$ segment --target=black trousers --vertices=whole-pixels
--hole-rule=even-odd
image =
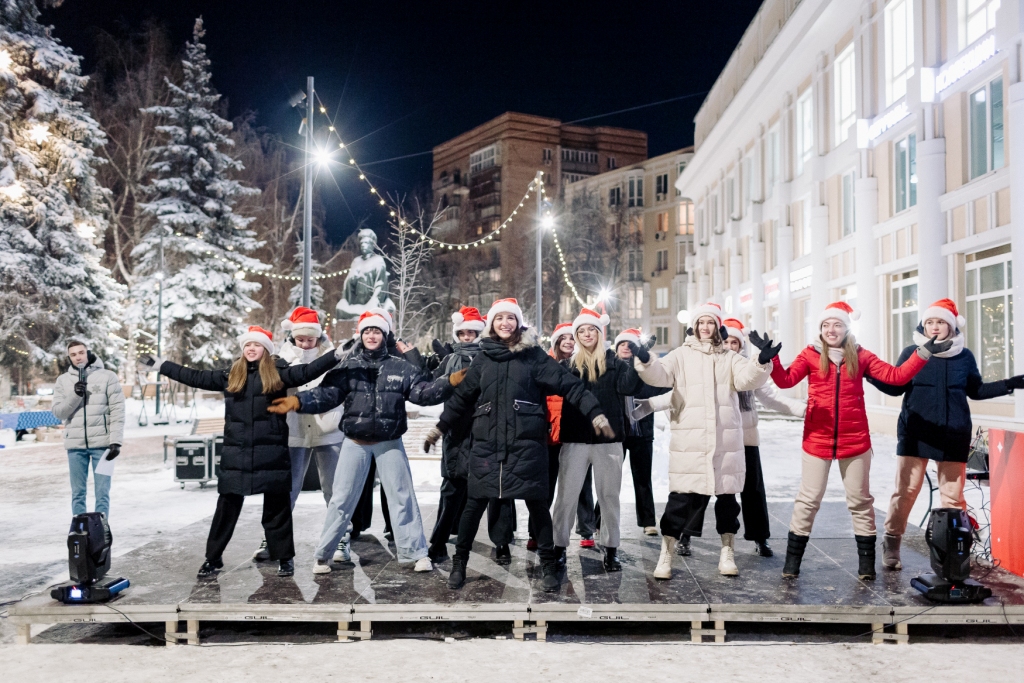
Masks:
[[[627,436],[624,441],[624,448],[627,453],[632,476],[635,498],[637,526],[642,527],[652,527],[656,525],[656,514],[653,496],[652,477],[653,441],[637,436]]]
[[[701,537],[705,514],[711,496],[695,493],[686,493],[670,492],[660,525],[663,536],[678,538],[683,535]],[[736,533],[740,527],[739,519],[740,507],[736,500],[735,494],[723,494],[716,497],[715,507],[716,523],[716,530],[719,534]]]
[[[576,533],[585,538],[592,538],[599,525],[599,510],[594,503],[592,479],[592,469],[588,469],[585,481],[578,500]],[[549,465],[549,478],[548,497],[546,502],[549,513],[554,500],[557,484],[561,444],[548,445]],[[530,538],[534,539],[538,538],[534,528],[533,518],[532,514],[529,518],[528,529]]]
[[[290,493],[264,493],[262,520],[271,560],[292,559],[295,554],[294,548]],[[223,494],[219,495],[206,546],[206,558],[211,561],[220,560],[232,536],[245,499],[241,494]]]
[[[749,541],[762,542],[770,538],[769,520],[765,488],[758,446],[745,446],[746,477],[744,488],[740,495],[744,533],[744,538]]]
[[[451,479],[444,477],[441,484],[437,519],[429,540],[430,545],[445,545],[451,535],[458,533],[460,521],[467,502],[467,481],[461,478]],[[514,536],[515,506],[514,500],[491,499],[487,506],[488,531],[491,542],[498,546],[511,544]]]
[[[460,521],[458,536],[456,544],[456,556],[464,559],[468,559],[474,541],[482,518],[491,500],[484,498],[468,498]],[[530,520],[536,531],[536,539],[538,546],[538,554],[541,560],[546,562],[555,560],[554,552],[552,523],[548,506],[544,500],[535,499],[525,501],[530,516]]]

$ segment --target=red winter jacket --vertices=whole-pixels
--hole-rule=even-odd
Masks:
[[[869,429],[864,400],[863,378],[865,374],[887,384],[901,386],[908,383],[927,363],[915,352],[902,366],[895,367],[883,361],[870,351],[858,346],[858,372],[853,379],[845,369],[845,363],[838,367],[830,361],[829,372],[823,375],[820,370],[820,352],[813,346],[807,346],[797,357],[787,371],[776,356],[773,360],[772,379],[780,389],[796,386],[804,377],[808,377],[808,395],[803,438],[803,450],[809,454],[826,459],[841,459],[861,455],[871,448]]]
[[[560,444],[560,428],[562,411],[563,397],[556,395],[550,395],[546,397],[547,416],[549,423],[548,445],[556,445]],[[548,352],[548,356],[555,357],[553,350]]]

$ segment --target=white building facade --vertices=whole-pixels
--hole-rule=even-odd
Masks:
[[[695,254],[687,270],[698,299],[712,298],[755,330],[767,330],[783,342],[782,360],[787,363],[817,335],[812,322],[829,301],[845,300],[862,313],[854,329],[860,343],[891,363],[911,340],[922,310],[938,298],[952,298],[968,321],[966,337],[987,382],[1024,372],[1024,360],[1014,355],[1016,337],[1024,344],[1024,331],[1014,328],[1014,271],[1022,272],[1024,255],[1024,130],[1012,131],[1014,121],[1024,122],[1023,76],[1024,0],[766,0],[695,118],[695,154],[675,187],[695,204]],[[1024,421],[1024,396],[972,404],[976,424],[1019,429]],[[899,402],[868,388],[868,406],[874,429],[894,431]]]

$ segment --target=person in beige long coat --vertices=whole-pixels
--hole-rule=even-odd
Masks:
[[[653,359],[642,350],[634,351],[636,369],[643,381],[653,386],[672,387],[669,471],[670,495],[660,524],[663,537],[662,554],[654,574],[656,578],[669,579],[676,540],[681,536],[701,536],[705,512],[712,496],[716,496],[716,528],[723,542],[718,570],[724,575],[738,575],[733,548],[735,534],[739,528],[740,507],[734,494],[742,492],[745,480],[744,433],[737,392],[759,389],[769,378],[770,358],[749,359],[723,347],[722,311],[716,303],[706,303],[693,312],[696,334],[663,358]]]

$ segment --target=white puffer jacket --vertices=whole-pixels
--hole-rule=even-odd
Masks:
[[[74,393],[74,386],[80,379],[79,369],[72,366],[56,379],[51,410],[57,418],[65,422],[64,445],[67,450],[106,448],[114,443],[123,444],[125,417],[125,398],[117,376],[114,372],[105,368],[104,363],[89,352],[90,363],[85,370],[87,387],[87,401]]]
[[[690,337],[683,345],[661,358],[654,358],[646,365],[635,359],[634,364],[641,378],[652,386],[671,387],[669,481],[670,491],[708,495],[741,493],[745,479],[744,435],[737,392],[758,390],[768,380],[771,364],[761,365],[736,353]]]
[[[321,414],[300,414],[292,411],[287,414],[288,435],[288,446],[292,448],[314,448],[320,446],[339,444],[344,440],[344,434],[340,431],[339,426],[344,409],[340,406],[332,410]],[[329,341],[325,341],[317,348],[305,350],[299,348],[289,341],[284,343],[278,355],[292,366],[311,362],[328,353],[334,353],[334,347]],[[288,391],[288,395],[309,390],[319,385],[325,375],[321,375],[309,383]]]

